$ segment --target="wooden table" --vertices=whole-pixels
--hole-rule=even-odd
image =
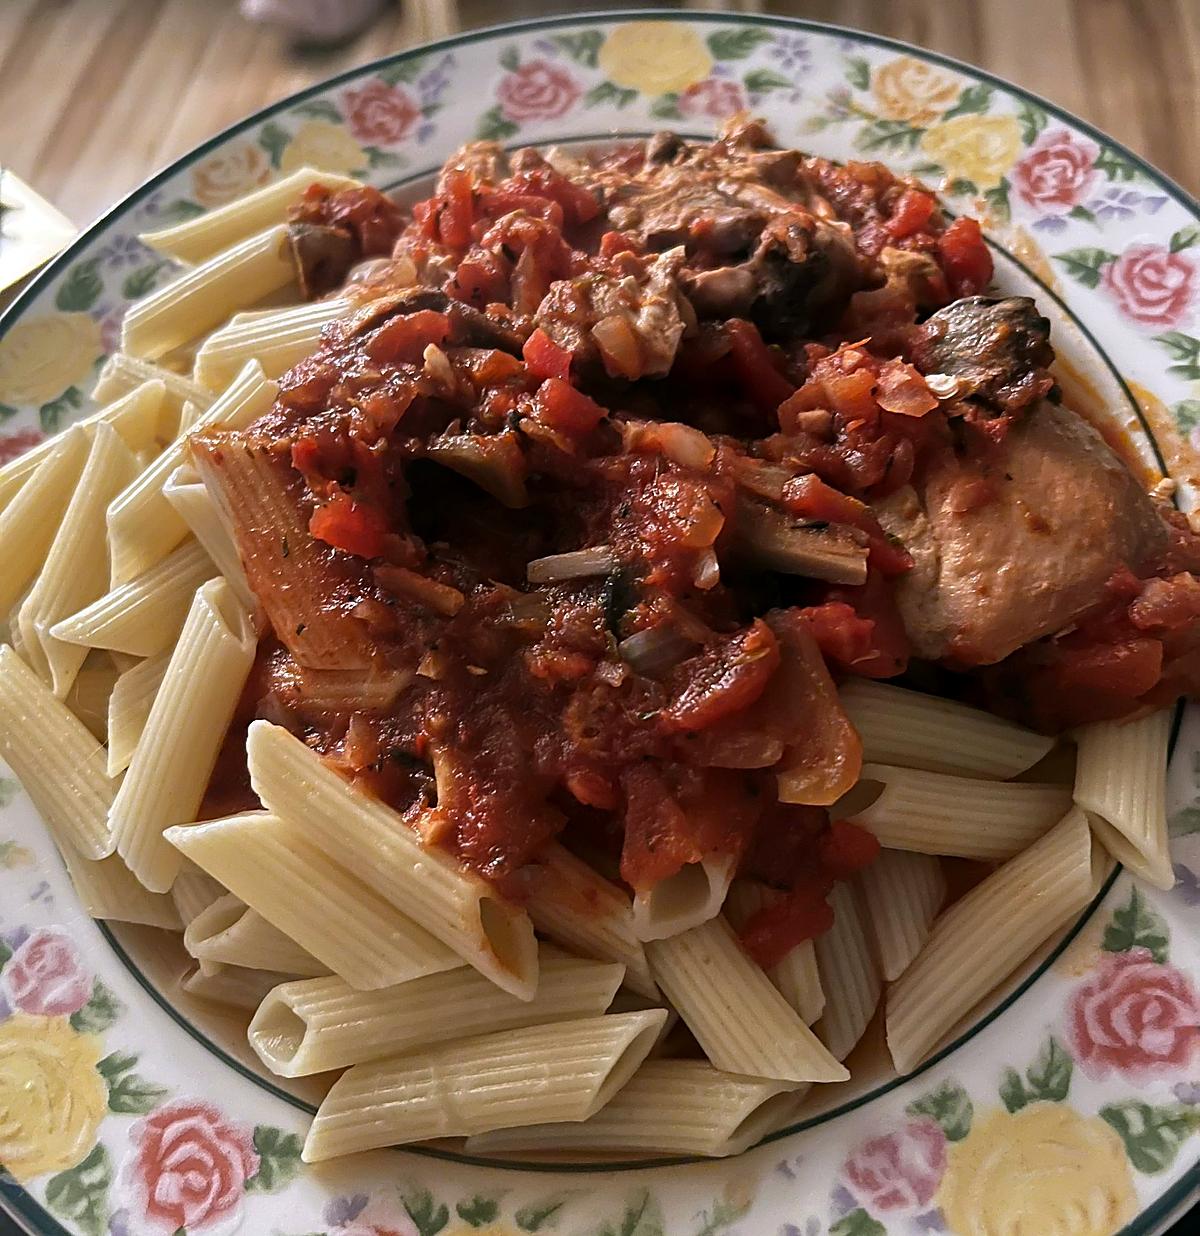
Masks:
[[[233,0],[0,0],[0,159],[79,224],[84,224],[158,168],[245,113],[357,63],[455,31],[552,11],[587,11],[604,7],[598,0],[397,0],[378,24],[348,46],[334,51],[297,53],[279,33],[243,21]],[[1194,136],[1200,113],[1200,2],[1196,0],[697,0],[682,7],[781,13],[831,21],[913,41],[983,66],[1051,98],[1128,144],[1194,193],[1200,193],[1200,146]]]

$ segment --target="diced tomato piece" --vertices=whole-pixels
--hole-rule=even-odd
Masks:
[[[968,217],[962,217],[953,221],[938,239],[938,250],[951,292],[956,298],[978,294],[987,286],[993,275],[993,261],[985,242],[978,221]]]
[[[1200,580],[1190,573],[1180,573],[1168,579],[1152,579],[1146,582],[1139,595],[1129,607],[1129,617],[1134,626],[1143,631],[1172,631],[1184,628],[1200,619]]]
[[[812,634],[825,660],[843,669],[854,670],[858,664],[870,662],[875,654],[873,639],[875,625],[872,620],[860,617],[850,605],[838,600],[800,609],[800,613],[808,623]]]
[[[692,832],[688,818],[671,793],[671,788],[657,769],[649,765],[635,765],[621,773],[621,784],[625,794],[624,835],[621,863],[622,878],[634,889],[645,889],[674,874],[685,864],[698,861],[705,856]]]
[[[446,315],[430,310],[420,310],[392,318],[378,329],[365,345],[365,351],[372,360],[393,363],[419,363],[427,346],[443,344],[450,333],[450,324]]]
[[[315,509],[309,523],[309,530],[315,538],[343,551],[365,558],[377,557],[381,552],[388,526],[384,515],[378,508],[355,502],[345,491],[338,491],[326,502]]]
[[[732,319],[726,323],[725,331],[730,343],[730,354],[735,372],[754,404],[765,413],[772,413],[794,392],[794,386],[778,371],[773,354],[764,342],[757,328],[752,323],[739,319]]]
[[[585,434],[594,429],[608,415],[605,409],[561,378],[551,376],[541,383],[534,397],[533,417],[551,428],[571,434]]]
[[[626,252],[641,253],[641,247],[638,241],[625,233],[614,231],[608,231],[602,235],[599,247],[599,255],[607,260],[621,253]]]
[[[489,191],[482,204],[488,217],[497,218],[515,211],[520,211],[543,220],[558,228],[562,227],[564,220],[563,210],[560,204],[547,197],[527,192],[498,190]]]
[[[761,967],[768,968],[778,963],[798,944],[821,935],[833,926],[834,914],[826,899],[834,881],[822,873],[802,879],[786,896],[752,916],[746,923],[740,934],[742,946]]]
[[[937,409],[939,401],[930,390],[923,376],[912,365],[894,358],[887,361],[881,368],[875,395],[876,402],[885,410],[902,416],[919,418]]]
[[[898,239],[910,236],[922,230],[933,218],[937,210],[937,205],[934,199],[928,194],[919,190],[907,189],[902,193],[885,225],[886,229],[893,238]]]
[[[436,218],[437,238],[443,244],[453,248],[464,248],[470,244],[472,238],[471,229],[475,216],[473,181],[471,173],[462,168],[454,168],[444,174],[438,196],[439,206]]]
[[[872,864],[877,858],[881,848],[878,840],[872,833],[848,820],[834,820],[822,840],[821,849],[821,860],[827,872],[838,879],[847,879]]]
[[[477,246],[469,251],[457,268],[446,289],[455,298],[483,310],[488,304],[506,301],[509,294],[511,272],[506,262],[500,255]]]
[[[558,204],[562,210],[566,223],[572,225],[589,222],[600,213],[600,205],[595,194],[586,188],[576,184],[553,168],[545,167],[519,173],[514,180],[528,186],[530,190]]]
[[[830,606],[840,602],[850,607],[857,618],[872,623],[868,649],[847,663],[840,661],[834,636],[826,626],[825,635],[838,663],[857,674],[874,678],[886,678],[904,672],[910,653],[910,645],[889,584],[880,572],[872,568],[868,572],[867,582],[861,587],[834,587],[827,591],[825,605],[800,611],[806,617],[820,625],[834,619],[848,622],[840,611],[831,611]],[[846,645],[848,651],[855,646],[851,643]],[[824,611],[828,618],[813,610]]]
[[[569,382],[572,357],[571,351],[552,340],[541,328],[533,331],[524,344],[522,354],[527,368],[535,378],[554,378]]]
[[[1111,645],[1095,645],[1078,648],[1060,647],[1054,676],[1057,689],[1065,693],[1076,691],[1089,691],[1135,699],[1156,685],[1161,672],[1163,651],[1161,641],[1142,637]]]
[[[773,632],[760,618],[749,627],[712,643],[700,654],[681,663],[672,674],[674,700],[661,714],[665,727],[671,730],[698,731],[709,727],[725,717],[749,706],[761,695],[780,662],[779,644]]]

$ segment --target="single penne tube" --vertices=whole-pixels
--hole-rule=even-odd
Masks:
[[[466,1136],[501,1127],[584,1120],[602,1108],[624,1086],[644,1060],[666,1015],[665,1009],[587,1018],[475,1036],[383,1061],[354,1065],[340,1077],[320,1106],[306,1140],[302,1158],[308,1163],[369,1149],[444,1136]]]
[[[319,184],[334,190],[357,186],[362,183],[351,178],[309,167],[303,167],[276,181],[204,214],[169,227],[140,234],[139,239],[154,250],[186,263],[202,262],[225,249],[271,226],[286,222],[288,208],[300,200],[305,190],[312,184]]]
[[[186,925],[183,944],[190,955],[200,962],[279,972],[308,977],[327,976],[330,970],[294,941],[235,896],[223,891]]]
[[[67,436],[77,429],[89,437],[97,424],[108,423],[114,428],[131,451],[136,452],[151,447],[160,446],[164,440],[160,425],[160,411],[163,405],[164,389],[162,383],[156,381],[141,383],[121,397],[59,434],[39,444],[0,468],[0,511],[5,510],[38,468],[48,457],[59,450]]]
[[[1052,829],[1022,853],[993,872],[939,916],[923,949],[887,992],[886,1037],[896,1070],[903,1075],[912,1071],[964,1015],[1019,966],[1046,939],[1087,905],[1093,894],[1092,845],[1084,810],[1075,807]]]
[[[863,765],[860,783],[834,807],[835,816],[851,819],[874,834],[883,847],[939,855],[949,855],[982,860],[1004,860],[1022,851],[1057,822],[1071,804],[1070,790],[1064,786],[992,781],[875,764]]]
[[[584,956],[619,962],[626,967],[625,985],[653,1000],[659,993],[651,975],[643,944],[634,934],[630,896],[595,871],[592,867],[557,843],[552,843],[522,872],[527,910],[536,929],[548,938]]]
[[[75,614],[57,623],[50,631],[51,636],[66,642],[107,649],[140,657],[152,657],[170,647],[178,637],[197,589],[216,574],[216,568],[202,547],[190,537],[168,556],[134,579],[120,585]]]
[[[290,981],[292,976],[286,974],[227,965],[217,965],[208,970],[198,967],[186,973],[180,980],[180,989],[194,998],[240,1010],[249,1011],[256,1009],[269,992],[282,983]]]
[[[523,999],[531,999],[537,983],[537,952],[533,927],[525,911],[503,899],[479,877],[461,867],[450,853],[423,844],[415,829],[385,804],[356,789],[285,728],[257,720],[248,729],[247,756],[252,785],[267,809],[294,823],[315,843],[366,884],[506,991]]]
[[[185,930],[203,911],[226,895],[226,890],[215,880],[188,862],[179,872],[172,886],[170,894]]]
[[[825,1002],[813,941],[806,939],[790,950],[783,959],[766,970],[767,976],[805,1023],[811,1027],[821,1015]],[[752,916],[778,900],[781,894],[754,881],[740,879],[734,881],[725,904],[724,913],[735,930],[740,931]]]
[[[162,491],[168,479],[187,458],[187,433],[181,433],[149,466],[112,497],[106,512],[112,587],[137,577],[161,560],[184,539],[189,529],[183,517]],[[232,378],[230,384],[187,432],[197,432],[215,428],[238,429],[248,425],[269,410],[278,392],[277,384],[266,379],[258,363],[251,361]]]
[[[251,321],[230,322],[210,334],[196,352],[193,375],[196,383],[212,391],[221,390],[232,380],[247,361],[256,360],[268,378],[277,378],[317,350],[325,325],[348,315],[354,307],[349,300],[318,301],[254,316]]]
[[[1127,721],[1107,721],[1085,726],[1076,731],[1077,757],[1074,800],[1083,807],[1104,847],[1122,864],[1157,888],[1170,889],[1175,879],[1169,852],[1165,797],[1166,773],[1172,713],[1162,711]]]
[[[374,990],[461,965],[458,955],[388,903],[314,845],[297,825],[265,813],[253,813],[167,830],[167,839],[272,925],[356,989]],[[319,890],[320,910],[313,909],[314,890]]]
[[[919,952],[928,936],[932,924],[946,897],[946,883],[941,863],[935,856],[895,850],[882,850],[874,862],[857,876],[865,920],[883,978],[889,982],[897,979]]]
[[[875,1013],[882,991],[882,980],[868,941],[857,900],[850,884],[836,884],[827,898],[834,912],[834,922],[830,929],[815,938],[814,945],[825,1003],[824,1011],[814,1030],[833,1056],[842,1062],[858,1043]]]
[[[255,602],[244,572],[235,542],[222,512],[192,466],[184,462],[172,472],[162,487],[162,495],[202,546],[241,601],[249,608],[254,608]],[[369,703],[360,703],[357,707],[371,707]]]
[[[798,1082],[845,1080],[849,1075],[743,950],[724,916],[720,916],[677,936],[647,943],[647,954],[655,980],[690,1029],[714,1067],[733,1073]]]
[[[81,903],[89,916],[96,919],[145,925],[178,932],[183,926],[173,901],[169,896],[146,890],[116,854],[95,862],[82,857],[70,846],[60,847],[60,853]]]
[[[152,361],[208,333],[235,313],[295,281],[295,271],[287,243],[285,225],[267,229],[217,253],[129,307],[122,323],[121,351]]]
[[[163,402],[165,439],[169,440],[182,430],[183,407],[190,403],[200,412],[213,400],[213,393],[186,377],[154,363],[117,351],[106,360],[96,380],[90,397],[98,405],[104,405],[124,396],[144,383],[155,381],[163,383]]]
[[[170,661],[171,652],[165,652],[142,660],[118,677],[108,701],[107,726],[107,772],[110,777],[116,777],[127,768],[140,741],[156,696]]]
[[[64,699],[89,653],[87,648],[55,639],[49,632],[57,622],[92,602],[107,591],[108,569],[103,513],[112,497],[126,485],[135,472],[133,455],[111,426],[102,422],[95,429],[87,459],[39,574],[19,610],[18,618],[29,663],[49,682],[56,697]]]
[[[373,992],[358,992],[336,977],[295,981],[271,991],[249,1026],[249,1042],[264,1064],[278,1076],[296,1077],[402,1054],[460,1037],[600,1015],[608,1009],[624,974],[621,965],[566,957],[540,959],[538,990],[531,1001],[518,1000],[467,966]]]
[[[839,689],[840,702],[863,742],[863,761],[948,774],[1005,780],[1033,766],[1049,752],[1055,740],[978,709],[955,702],[873,680],[851,677]]]
[[[633,925],[636,936],[643,941],[666,938],[704,923],[720,912],[731,884],[736,863],[730,856],[714,855],[695,863],[687,863],[675,874],[661,881],[648,890],[638,891],[633,898]]]
[[[107,857],[114,849],[107,817],[117,786],[106,776],[104,750],[95,738],[9,646],[0,646],[0,755],[21,782],[61,850],[73,849],[80,857],[95,860]]]
[[[24,594],[40,569],[51,546],[88,456],[88,440],[82,429],[76,427],[58,440],[55,449],[46,455],[17,495],[0,514],[0,614],[7,614]]]
[[[148,889],[167,893],[180,867],[180,852],[162,838],[165,828],[195,819],[221,745],[255,655],[257,640],[249,615],[222,578],[199,587],[153,702],[146,725],[110,811],[110,824],[119,854]]]
[[[659,1060],[649,1059],[602,1109],[582,1122],[544,1124],[496,1130],[468,1138],[466,1152],[484,1154],[533,1151],[581,1151],[721,1157],[741,1153],[779,1126],[783,1115],[793,1110],[800,1086],[786,1081],[745,1077],[722,1072],[705,1061],[681,1059]]]
[[[88,654],[88,658],[76,676],[63,702],[97,740],[103,743],[107,736],[107,718],[108,704],[119,673],[108,652],[99,651]]]

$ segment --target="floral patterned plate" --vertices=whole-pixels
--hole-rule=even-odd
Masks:
[[[896,1236],[928,1232],[1084,1236],[1157,1232],[1195,1196],[1200,1171],[1200,713],[1182,717],[1169,784],[1177,884],[1169,894],[1141,888],[1119,873],[1088,912],[912,1078],[895,1080],[870,1041],[855,1054],[856,1083],[827,1088],[799,1126],[732,1161],[514,1166],[447,1153],[395,1151],[309,1169],[298,1160],[312,1094],[285,1092],[253,1071],[238,1024],[171,994],[183,959],[154,932],[110,931],[84,917],[34,812],[14,779],[0,783],[0,1200],[33,1232],[120,1236],[305,1236],[503,1236],[539,1232],[568,1236]],[[746,105],[767,116],[781,140],[837,159],[879,158],[940,185],[950,208],[979,214],[996,249],[1000,285],[1033,292],[1054,319],[1064,381],[1077,407],[1116,423],[1138,443],[1149,476],[1172,474],[1183,505],[1193,504],[1200,430],[1200,213],[1184,194],[1136,157],[1052,106],[962,65],[888,41],[806,23],[738,15],[644,14],[548,19],[460,37],[384,59],[293,97],[233,127],[139,188],[40,276],[0,323],[0,460],[14,456],[88,411],[88,391],[129,303],[170,277],[168,265],[137,242],[137,232],[190,217],[307,162],[397,188],[426,178],[452,148],[475,136],[516,144],[640,135],[664,126],[707,135],[721,116]]]

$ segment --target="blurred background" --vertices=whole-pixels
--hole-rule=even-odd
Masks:
[[[1200,0],[695,0],[686,4],[606,5],[590,0],[242,0],[167,0],[0,0],[0,161],[78,225],[86,224],[155,170],[246,113],[354,64],[461,30],[555,12],[586,12],[605,8],[672,7],[776,13],[827,21],[897,37],[973,62],[1052,99],[1128,144],[1193,193],[1200,192]],[[267,20],[248,20],[245,10]]]

